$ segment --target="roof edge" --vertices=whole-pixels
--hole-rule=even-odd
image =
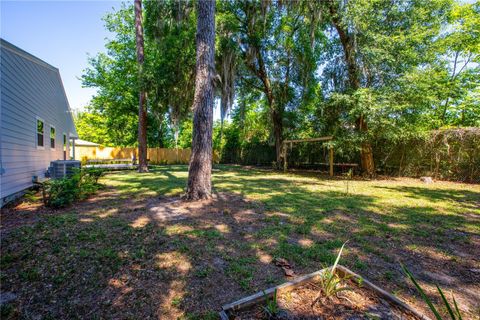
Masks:
[[[59,69],[39,58],[16,46],[2,38],[0,38],[0,46],[14,53],[35,63],[53,70],[58,72]]]

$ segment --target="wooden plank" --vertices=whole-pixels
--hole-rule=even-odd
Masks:
[[[334,166],[338,166],[340,167],[344,166],[345,167],[358,167],[358,164],[354,163],[333,163]],[[317,163],[310,163],[302,162],[299,164],[308,165],[313,165],[311,166],[318,165],[329,165],[329,163],[325,163],[321,162]]]
[[[323,274],[327,268],[321,270],[302,276],[296,278],[290,281],[274,287],[256,293],[250,296],[241,299],[229,304],[223,306],[222,310],[226,312],[230,310],[236,310],[250,306],[262,301],[273,296],[276,289],[278,293],[283,292],[287,292],[302,284],[312,280],[317,277]]]
[[[421,319],[427,320],[431,320],[429,317],[410,306],[391,294],[379,287],[375,285],[366,279],[355,273],[342,265],[338,265],[336,272],[342,275],[346,274],[350,276],[354,279],[359,280],[361,279],[362,286],[366,286],[377,294],[396,305],[413,314]]]
[[[309,142],[327,141],[334,139],[333,138],[333,136],[324,136],[326,137],[311,138],[303,139],[285,140],[284,139],[283,143],[292,143]]]
[[[220,314],[221,319],[224,320],[229,319],[228,315],[232,311],[243,309],[259,303],[264,302],[267,298],[271,298],[276,289],[278,293],[291,291],[300,285],[313,280],[323,274],[328,268],[325,268],[318,271],[302,276],[298,277],[293,280],[257,293],[241,299],[229,304],[223,305]],[[360,278],[363,286],[367,287],[378,295],[389,301],[395,305],[423,320],[431,320],[429,317],[408,305],[396,297],[370,282],[364,278],[345,267],[341,265],[337,265],[336,272],[343,276],[348,275],[352,278],[358,281]]]
[[[221,320],[229,320],[229,318],[225,311],[222,310],[220,313],[220,316]]]

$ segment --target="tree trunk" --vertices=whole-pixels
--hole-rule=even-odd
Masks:
[[[138,168],[138,172],[148,172],[147,157],[147,119],[146,100],[147,96],[143,86],[143,75],[144,53],[144,44],[142,22],[142,5],[141,0],[135,0],[134,4],[135,10],[135,18],[136,40],[137,61],[139,66],[139,105],[138,140],[138,157],[139,163]]]
[[[375,172],[374,160],[373,159],[373,151],[370,142],[364,141],[361,145],[360,158],[361,156],[361,167],[363,172],[368,176],[373,176]],[[362,133],[368,132],[368,127],[362,114],[357,120],[357,130]]]
[[[349,82],[349,87],[354,91],[360,88],[360,74],[356,59],[355,58],[355,52],[354,39],[343,26],[338,15],[338,13],[335,7],[334,1],[330,1],[330,12],[332,16],[332,22],[339,36],[343,49],[348,72]],[[368,176],[373,176],[375,173],[375,168],[372,147],[369,141],[367,139],[362,143],[360,152],[361,166],[363,173]],[[356,127],[360,134],[368,132],[368,126],[363,114],[361,114],[356,120]]]
[[[278,168],[282,167],[281,166],[282,160],[282,141],[283,129],[282,116],[278,109],[273,109],[272,112],[272,116],[274,135],[275,142],[276,158],[276,163]]]
[[[206,199],[211,197],[212,142],[213,115],[214,97],[214,89],[213,85],[215,70],[214,62],[215,56],[215,0],[203,0],[197,2],[197,23],[196,44],[197,48],[196,57],[196,69],[195,90],[193,108],[194,112],[193,125],[192,150],[189,167],[189,171],[187,187],[185,198],[188,200],[193,200]]]

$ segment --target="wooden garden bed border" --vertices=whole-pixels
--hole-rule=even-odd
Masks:
[[[290,281],[254,294],[231,303],[222,306],[222,310],[219,314],[222,320],[229,320],[228,313],[232,311],[243,309],[264,301],[268,298],[272,297],[276,289],[278,293],[284,293],[292,290],[300,285],[315,279],[323,274],[327,268],[302,276],[298,277]],[[396,297],[372,283],[363,277],[355,273],[342,265],[337,265],[336,272],[342,276],[348,275],[355,280],[361,280],[362,286],[366,287],[374,292],[379,296],[387,300],[398,307],[412,314],[421,319],[427,320],[431,320],[428,316],[410,306]]]

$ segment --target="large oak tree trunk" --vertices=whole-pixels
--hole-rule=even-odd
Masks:
[[[276,160],[276,164],[277,168],[280,168],[282,161],[282,149],[281,151],[282,145],[283,125],[281,113],[277,109],[273,109],[272,113],[272,117],[274,136],[275,142]]]
[[[215,0],[202,0],[197,2],[196,65],[196,73],[195,90],[193,108],[194,112],[193,125],[192,150],[189,167],[189,171],[186,196],[186,200],[193,200],[206,199],[211,197],[212,142],[213,115],[214,97],[214,89],[213,85],[215,70],[214,62],[215,56]]]
[[[369,176],[373,176],[375,172],[374,160],[373,155],[373,151],[370,142],[366,141],[361,144],[360,156],[361,158],[361,166],[362,170],[365,174]],[[356,126],[358,131],[362,133],[368,132],[368,126],[362,114],[357,120]]]
[[[360,73],[359,68],[355,59],[355,53],[354,38],[348,32],[341,22],[335,6],[335,1],[331,0],[330,3],[330,12],[332,16],[333,24],[339,36],[343,49],[348,72],[349,82],[350,89],[354,91],[360,88]],[[361,167],[364,174],[368,176],[373,176],[375,173],[375,168],[372,147],[369,141],[365,140],[361,145],[360,153]],[[356,119],[356,128],[359,133],[364,134],[368,132],[368,126],[363,114]]]
[[[142,5],[141,0],[134,0],[135,18],[136,40],[137,61],[139,66],[139,85],[140,89],[139,96],[138,143],[138,159],[139,163],[138,170],[140,172],[148,172],[147,157],[147,121],[146,98],[146,93],[143,87],[143,75],[144,53],[144,43],[142,23]]]
[[[259,66],[257,73],[262,82],[264,86],[264,91],[267,98],[268,103],[269,107],[271,120],[273,125],[273,130],[275,143],[276,161],[276,167],[279,168],[281,167],[282,159],[282,151],[283,121],[283,115],[282,110],[276,100],[274,96],[272,86],[269,77],[268,77],[263,57],[260,53],[260,50],[257,50],[257,59]]]

